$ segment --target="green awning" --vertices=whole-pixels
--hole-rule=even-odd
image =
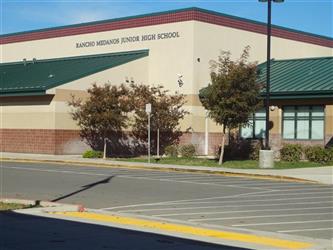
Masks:
[[[270,91],[272,99],[281,99],[304,98],[328,98],[333,97],[333,57],[323,57],[319,58],[308,58],[300,59],[278,60],[271,60],[271,86]],[[266,84],[266,63],[258,65],[259,73],[258,82]],[[263,89],[262,96],[267,92]]]
[[[23,61],[10,63],[4,63],[0,64],[0,74],[1,78],[0,91],[0,96],[40,95],[45,93],[46,90],[81,78],[110,68],[118,66],[143,57],[148,56],[148,50],[141,50],[136,51],[102,54],[85,56],[62,58],[42,60]]]

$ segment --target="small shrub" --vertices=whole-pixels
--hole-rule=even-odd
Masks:
[[[250,159],[253,160],[259,160],[259,153],[262,148],[262,146],[260,142],[261,141],[259,141],[251,143],[251,150],[249,156]]]
[[[196,149],[194,145],[192,144],[186,144],[188,145],[184,145],[180,147],[180,153],[182,157],[190,158],[194,156],[196,152]]]
[[[229,139],[229,144],[225,146],[224,150],[224,160],[228,161],[231,160],[258,160],[259,158],[259,152],[261,148],[261,141],[259,140],[248,139],[238,138],[232,135]],[[219,158],[221,150],[221,146],[219,146],[215,153],[217,159],[218,158]]]
[[[328,148],[327,149],[329,152],[329,159],[330,157],[329,161],[333,162],[333,147]]]
[[[281,160],[291,162],[297,162],[301,160],[303,152],[303,148],[301,145],[297,144],[285,144],[280,151],[280,154]]]
[[[178,147],[175,145],[168,145],[170,146],[166,146],[164,150],[166,155],[170,157],[177,157],[178,155]]]
[[[320,146],[309,146],[305,148],[305,155],[308,160],[313,162],[324,163],[331,161],[332,157],[332,154],[331,149],[326,149]]]
[[[89,150],[88,150],[84,152],[82,156],[84,157],[82,158],[102,158],[103,154],[101,151]]]

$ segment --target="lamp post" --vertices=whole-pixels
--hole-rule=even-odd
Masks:
[[[269,120],[270,104],[270,74],[271,40],[271,16],[272,2],[279,3],[281,3],[285,1],[283,0],[259,0],[257,1],[266,3],[267,1],[267,50],[266,71],[267,69],[266,76],[266,88],[265,107],[266,115],[265,138],[265,145],[264,150],[260,150],[259,157],[259,164],[260,168],[273,168],[274,166],[274,153],[271,149],[270,151],[269,134],[269,124],[270,118]]]
[[[270,150],[269,137],[269,116],[270,108],[269,110],[270,102],[270,72],[271,42],[271,16],[272,2],[279,3],[281,3],[285,1],[283,0],[259,0],[259,2],[263,2],[266,3],[267,1],[268,6],[267,11],[268,9],[267,18],[267,52],[266,71],[267,69],[266,76],[266,92],[265,103],[266,117],[265,138],[265,148],[266,150]]]
[[[150,126],[151,126],[150,121],[152,109],[152,105],[150,103],[146,104],[145,109],[145,110],[148,117],[148,124],[147,128],[148,136],[148,163],[150,163],[150,154],[151,146],[150,129],[151,129]]]

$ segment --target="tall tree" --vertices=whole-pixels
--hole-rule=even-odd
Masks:
[[[117,86],[113,86],[106,84],[103,86],[98,86],[94,84],[88,90],[89,98],[84,101],[73,96],[69,104],[72,108],[71,115],[81,129],[80,132],[81,137],[85,139],[90,146],[94,149],[101,149],[104,139],[119,138],[122,133],[122,131],[128,127],[128,114],[133,108],[129,100],[128,96],[130,92],[128,87],[124,85]]]
[[[217,123],[223,126],[221,150],[219,160],[219,164],[221,165],[223,160],[225,141],[225,137],[227,129],[233,129],[248,123],[248,118],[250,114],[254,113],[261,103],[258,98],[260,93],[261,85],[256,82],[257,78],[257,64],[253,62],[248,62],[250,47],[248,46],[244,48],[244,49],[239,59],[234,61],[231,58],[231,53],[228,51],[222,51],[217,61],[211,61],[211,84],[208,86],[200,90],[199,95],[201,101],[203,105],[208,111],[211,118]]]
[[[143,142],[147,142],[147,123],[148,117],[145,111],[145,104],[151,103],[152,107],[151,120],[151,145],[154,152],[157,148],[157,131],[160,130],[160,142],[161,152],[168,145],[178,142],[179,138],[182,133],[179,126],[180,122],[188,112],[183,109],[182,107],[185,103],[184,95],[178,94],[173,95],[171,94],[161,86],[156,86],[138,85],[132,84],[131,87],[133,102],[135,104],[134,109],[134,119],[132,127],[132,132],[135,137]]]

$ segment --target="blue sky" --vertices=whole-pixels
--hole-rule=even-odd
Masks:
[[[1,34],[72,24],[127,16],[188,7],[199,7],[224,13],[237,16],[265,22],[266,20],[266,4],[257,2],[259,0],[202,0],[198,1],[192,0],[138,0],[134,1],[122,0],[99,0],[91,1],[60,0],[56,1],[50,0],[39,1],[27,0],[1,0]],[[332,37],[333,29],[333,0],[285,0],[285,3],[279,4],[273,3],[273,16],[272,21],[274,24],[322,35]]]

